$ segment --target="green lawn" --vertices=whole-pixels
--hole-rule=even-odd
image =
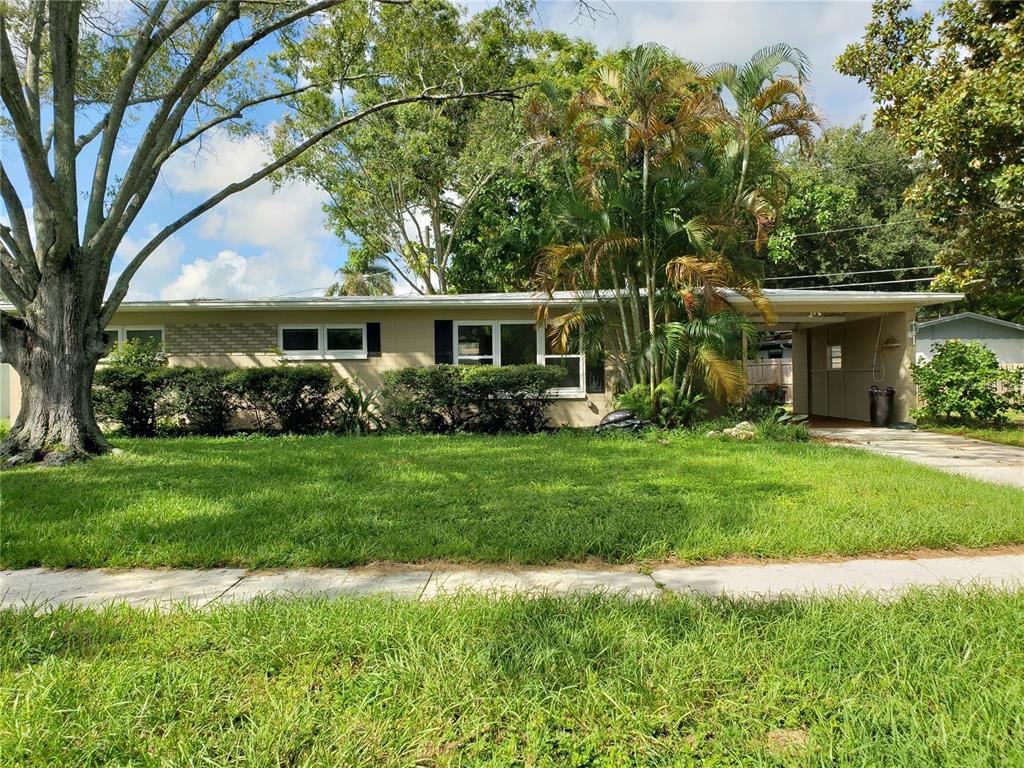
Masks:
[[[916,594],[891,604],[860,600],[746,604],[675,598],[631,603],[609,598],[491,600],[465,597],[419,603],[382,599],[267,602],[167,614],[129,609],[0,612],[0,752],[6,765],[75,767],[88,765],[403,766],[423,765],[650,766],[850,765],[879,766],[1024,766],[1024,595],[977,594],[965,596]]]
[[[928,426],[927,430],[947,434],[957,435],[969,438],[1008,445],[1024,447],[1024,425],[1018,424],[1010,424],[1002,427],[992,427],[986,428],[937,425]]]
[[[674,556],[691,561],[735,555],[771,556],[888,551],[922,547],[977,546],[1024,541],[1024,491],[967,480],[865,452],[818,444],[740,443],[686,435],[609,438],[587,434],[562,433],[529,437],[293,437],[117,441],[127,452],[63,469],[27,468],[2,474],[3,513],[0,517],[3,566],[343,566],[382,560],[413,562],[433,559],[534,563],[593,558],[630,563]]]

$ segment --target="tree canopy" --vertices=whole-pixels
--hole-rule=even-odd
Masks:
[[[788,195],[778,214],[768,245],[765,273],[768,287],[814,287],[831,284],[874,283],[864,289],[879,290],[915,290],[925,288],[937,269],[913,269],[935,264],[941,243],[923,211],[905,197],[920,173],[920,165],[886,130],[858,125],[848,128],[835,127],[822,132],[810,157],[792,145],[783,154],[783,171],[787,177]],[[806,279],[773,279],[800,275],[816,275]],[[887,281],[917,280],[911,283]]]
[[[923,171],[910,194],[947,241],[939,257],[946,268],[936,287],[964,290],[976,307],[986,306],[1009,318],[1024,318],[1024,121],[1024,2],[949,0],[935,13],[914,14],[910,0],[876,0],[862,41],[851,45],[835,63],[840,72],[857,77],[871,88],[876,106],[875,123],[889,130],[907,151],[921,158]]]
[[[19,372],[23,396],[18,418],[0,448],[0,456],[10,463],[40,459],[61,463],[110,448],[96,424],[90,390],[96,363],[104,352],[103,333],[141,265],[165,239],[230,196],[274,174],[329,137],[351,125],[399,106],[477,98],[511,101],[513,93],[498,77],[479,91],[471,91],[459,61],[438,60],[437,66],[409,80],[401,56],[375,59],[380,69],[328,70],[317,80],[304,79],[275,50],[287,51],[305,38],[374,27],[382,14],[395,14],[396,35],[419,36],[417,7],[400,0],[287,2],[172,0],[125,4],[55,0],[51,2],[3,2],[0,6],[0,92],[7,115],[0,128],[14,137],[27,184],[19,187],[8,172],[8,157],[0,170],[0,191],[10,224],[0,228],[0,290],[17,308],[0,326],[3,359]],[[112,274],[113,257],[143,208],[170,157],[193,150],[214,130],[250,131],[261,127],[251,118],[256,108],[272,102],[288,105],[314,91],[327,101],[340,94],[342,106],[293,135],[293,144],[263,168],[224,187],[159,230],[131,257],[119,275]],[[329,15],[339,7],[352,17],[352,25],[332,25]],[[354,104],[343,95],[358,81],[364,92]],[[353,46],[352,56],[365,60],[367,49]]]
[[[349,259],[360,266],[385,263],[407,290],[426,293],[449,291],[448,272],[457,256],[466,217],[483,195],[494,196],[503,175],[515,176],[527,162],[522,117],[512,105],[483,102],[412,105],[382,113],[340,132],[290,166],[289,172],[314,183],[330,194],[326,212],[329,224],[350,244]],[[398,8],[381,7],[370,24],[348,4],[331,11],[331,21],[286,49],[277,60],[290,75],[310,80],[348,78],[348,85],[340,94],[308,91],[296,96],[297,109],[279,123],[275,143],[277,154],[287,153],[315,125],[334,120],[351,105],[381,101],[453,73],[463,88],[471,89],[498,82],[514,87],[534,81],[557,63],[566,62],[559,49],[572,47],[559,35],[532,29],[529,3],[503,3],[467,17],[448,0],[423,0],[413,16]],[[389,73],[388,79],[369,76],[382,70]]]

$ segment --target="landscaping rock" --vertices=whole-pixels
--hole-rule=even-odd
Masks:
[[[756,433],[755,425],[748,421],[744,421],[722,431],[723,435],[736,439],[743,440],[750,440],[754,438]]]

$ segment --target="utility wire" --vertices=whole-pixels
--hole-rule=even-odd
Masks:
[[[942,265],[934,264],[930,265],[909,267],[898,267],[883,269],[852,271],[828,273],[820,273],[791,276],[763,278],[765,282],[829,277],[851,275],[872,274],[888,272],[905,271],[912,271],[936,268],[940,268]]]
[[[923,282],[929,282],[934,281],[937,277],[924,277],[922,278],[916,278],[896,280],[876,281],[872,281],[855,283],[829,284],[803,287],[794,290],[831,289],[837,289],[851,287],[874,285],[882,285],[908,283]]]
[[[769,277],[764,278],[764,282],[773,281],[784,281],[802,279],[821,278],[850,275],[871,274],[890,272],[901,272],[935,268],[941,268],[945,265],[934,264],[930,265],[909,267],[897,267],[881,269],[827,273],[818,273],[790,276]],[[1007,259],[990,259],[975,263],[980,264],[987,264],[1005,261],[1017,261],[1024,260],[1024,256]]]
[[[897,225],[927,221],[927,217],[917,217],[919,218],[903,219],[884,222],[876,224],[817,231],[813,232],[796,233],[790,236],[796,238],[855,231],[859,231]],[[745,243],[754,243],[758,240],[756,238],[743,241]]]

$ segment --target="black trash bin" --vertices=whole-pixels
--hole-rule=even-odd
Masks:
[[[887,427],[892,423],[893,405],[895,391],[893,387],[888,387],[883,391],[876,385],[872,385],[869,390],[870,414],[871,424],[876,427]]]

